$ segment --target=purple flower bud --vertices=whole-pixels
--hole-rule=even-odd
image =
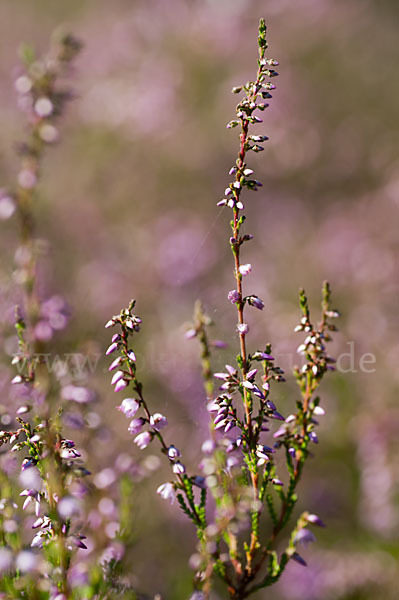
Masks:
[[[291,457],[295,459],[296,457],[296,452],[295,448],[291,447],[289,447],[288,452],[289,453]]]
[[[309,439],[314,443],[317,444],[318,442],[318,438],[315,432],[314,431],[310,431],[308,435],[309,435]]]
[[[322,407],[318,406],[316,406],[313,411],[313,415],[314,414],[318,416],[322,416],[325,415],[325,411]]]
[[[214,373],[214,377],[218,379],[224,380],[228,379],[229,375],[226,373]]]
[[[117,406],[117,409],[121,411],[127,418],[131,418],[134,417],[138,410],[140,405],[138,401],[132,398],[127,398],[122,401],[121,405]]]
[[[253,295],[248,297],[248,304],[260,310],[263,310],[264,306],[264,304],[262,300],[258,297]]]
[[[73,541],[75,545],[75,546],[81,549],[87,549],[87,547],[81,540],[74,536]]]
[[[254,384],[249,381],[244,380],[242,384],[243,386],[244,387],[251,390],[254,389]]]
[[[254,378],[258,371],[256,368],[251,370],[247,373],[246,377],[248,380],[253,381]]]
[[[114,374],[111,380],[111,385],[113,385],[118,382],[118,381],[124,377],[124,372],[120,370],[115,373]]]
[[[259,388],[256,384],[254,384],[253,389],[253,391],[254,395],[258,397],[258,398],[265,399],[265,395]]]
[[[271,481],[273,485],[279,486],[283,486],[284,485],[282,481],[281,480],[277,478],[273,478]]]
[[[118,344],[114,342],[115,343],[111,343],[111,344],[106,351],[106,355],[109,355],[114,352],[118,348]]]
[[[227,411],[223,411],[219,413],[218,413],[215,419],[214,420],[214,424],[216,425],[222,421],[224,421],[225,420],[227,415],[226,412]]]
[[[173,468],[172,469],[175,474],[181,474],[179,475],[185,474],[186,470],[185,466],[181,463],[180,462],[176,462],[173,466]]]
[[[229,171],[229,175],[233,175],[237,173],[237,169],[234,165]]]
[[[268,446],[264,445],[260,447],[262,448],[264,452],[269,453],[275,453],[275,450],[272,448]]]
[[[232,421],[228,422],[224,429],[225,434],[226,433],[228,432],[236,426],[235,422],[234,420],[230,420]]]
[[[221,340],[212,340],[210,343],[211,346],[222,349],[227,347],[227,343]]]
[[[136,362],[136,356],[133,350],[129,350],[127,353],[127,355],[128,359],[132,362]]]
[[[114,370],[120,364],[122,360],[122,357],[119,356],[112,362],[108,369],[110,371]]]
[[[235,376],[237,374],[237,370],[233,367],[230,365],[225,365],[226,369],[231,376]]]
[[[215,430],[217,430],[225,427],[227,423],[227,419],[222,419],[224,420],[219,421],[215,427]]]
[[[152,440],[152,435],[149,431],[145,431],[136,436],[135,440],[133,441],[137,444],[140,449],[143,449],[147,447]]]
[[[263,360],[270,360],[270,361],[274,360],[274,357],[269,354],[268,354],[264,352],[257,352],[256,354],[256,358],[259,358]]]
[[[125,379],[121,379],[119,380],[118,380],[115,386],[114,391],[117,392],[122,390],[127,387],[128,383]]]
[[[204,477],[200,476],[195,476],[193,479],[193,484],[202,489],[206,489],[206,482]]]
[[[178,448],[177,449],[174,445],[170,445],[172,446],[169,446],[168,451],[167,453],[169,458],[173,460],[181,456],[181,454]]]
[[[276,431],[273,435],[274,438],[283,437],[287,432],[285,427],[282,427]]]
[[[308,514],[306,518],[309,523],[316,525],[320,527],[325,527],[325,525],[324,523],[317,515],[313,514]]]
[[[273,411],[275,412],[271,415],[270,414],[271,418],[273,418],[282,421],[284,421],[285,420],[283,416],[277,411]]]
[[[108,323],[105,324],[105,328],[109,328],[113,326],[115,325],[113,324],[115,324],[113,320],[112,319],[106,322]]]
[[[113,335],[111,339],[111,342],[116,342],[120,340],[120,334],[117,333]]]
[[[256,454],[258,458],[262,459],[263,461],[267,461],[271,458],[267,455],[276,451],[275,450],[266,446],[258,445],[256,450]]]
[[[19,384],[23,382],[23,377],[21,375],[17,375],[11,380],[11,384],[16,385],[14,384]]]
[[[241,301],[241,296],[237,290],[231,290],[228,294],[228,298],[233,304]]]
[[[294,552],[291,557],[292,559],[301,565],[306,567],[307,565],[306,561],[296,552]]]

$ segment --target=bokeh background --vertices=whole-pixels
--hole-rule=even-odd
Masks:
[[[297,291],[303,285],[318,311],[321,280],[330,280],[335,304],[343,313],[333,350],[342,367],[323,384],[322,403],[326,411],[315,458],[309,462],[300,489],[300,506],[318,513],[329,526],[317,534],[317,543],[303,552],[309,568],[290,563],[278,587],[257,596],[279,600],[368,600],[397,598],[399,543],[398,401],[397,274],[394,251],[397,232],[399,107],[398,3],[394,0],[300,0],[121,0],[53,1],[2,0],[0,7],[0,97],[1,107],[0,188],[12,188],[19,167],[14,145],[24,137],[24,118],[17,108],[13,81],[19,72],[17,50],[23,40],[45,52],[52,30],[63,24],[86,44],[70,79],[76,96],[63,121],[61,142],[47,153],[36,215],[38,235],[50,242],[39,273],[42,297],[61,294],[71,309],[70,325],[52,340],[53,353],[79,352],[95,361],[90,383],[97,395],[88,412],[92,438],[86,456],[92,473],[106,472],[97,482],[100,489],[115,486],[120,472],[128,471],[136,482],[131,495],[132,540],[125,559],[137,588],[177,600],[189,597],[191,572],[187,561],[196,543],[191,527],[154,492],[170,475],[159,463],[154,446],[141,453],[126,433],[126,419],[115,410],[116,397],[110,387],[103,352],[109,340],[103,324],[134,296],[144,324],[136,352],[151,405],[169,416],[168,440],[183,450],[188,465],[194,467],[208,427],[195,342],[184,339],[185,324],[190,322],[194,301],[199,297],[215,323],[213,336],[228,342],[228,349],[215,351],[214,364],[217,369],[236,355],[235,315],[225,295],[233,286],[232,260],[227,242],[229,213],[218,207],[237,148],[236,130],[226,130],[237,99],[229,89],[252,78],[255,69],[257,21],[263,15],[269,26],[269,55],[280,62],[278,85],[261,127],[270,138],[265,152],[250,158],[263,188],[247,198],[248,230],[256,239],[244,248],[245,262],[252,262],[254,273],[245,280],[246,290],[264,298],[266,310],[248,312],[254,349],[270,340],[281,365],[289,370],[301,337],[292,331],[298,320]],[[7,413],[8,360],[15,343],[10,325],[17,292],[12,276],[18,228],[14,218],[0,222],[0,268],[3,359],[1,413]],[[275,400],[286,415],[295,407],[296,390],[291,374]],[[80,428],[72,414],[66,425]]]

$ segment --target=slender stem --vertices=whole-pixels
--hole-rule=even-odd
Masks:
[[[125,356],[127,360],[127,368],[136,393],[137,393],[148,422],[150,422],[151,416],[148,406],[144,398],[142,390],[142,384],[137,379],[134,368],[132,366],[128,358],[128,335],[126,327],[122,326],[122,343]],[[188,495],[184,481],[184,477],[179,473],[175,473],[177,479],[178,479],[181,488],[184,493],[199,527],[203,525],[203,523],[197,509],[196,505]],[[168,456],[168,447],[162,435],[159,431],[155,430],[153,432],[159,441],[164,453]]]

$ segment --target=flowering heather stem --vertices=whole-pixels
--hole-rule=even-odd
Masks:
[[[20,105],[28,118],[28,136],[25,142],[19,145],[19,153],[21,157],[21,166],[14,195],[20,224],[20,234],[21,244],[18,252],[23,261],[19,276],[24,292],[24,304],[28,322],[33,328],[37,322],[40,305],[36,289],[36,279],[38,247],[35,238],[35,221],[33,208],[37,194],[42,160],[46,149],[58,140],[59,134],[55,125],[63,111],[65,103],[70,98],[70,92],[56,88],[58,78],[63,74],[80,50],[82,44],[71,35],[60,34],[54,37],[52,46],[47,56],[40,60],[36,59],[33,49],[23,45],[21,53],[25,68],[25,73],[18,77],[15,83]]]
[[[27,480],[26,488],[20,495],[25,497],[24,508],[34,501],[36,510],[35,533],[31,546],[43,548],[48,555],[48,563],[51,567],[46,576],[64,598],[70,598],[71,592],[68,580],[68,571],[72,554],[71,542],[76,546],[85,548],[81,536],[71,531],[71,515],[66,508],[68,502],[69,484],[76,475],[71,459],[81,455],[74,448],[74,442],[62,438],[59,415],[53,404],[57,385],[40,359],[45,342],[36,327],[42,308],[37,291],[36,271],[37,267],[38,243],[35,237],[34,201],[36,201],[41,163],[46,146],[56,141],[58,132],[54,124],[62,112],[64,103],[70,96],[69,92],[59,89],[57,80],[78,52],[82,45],[70,35],[62,35],[54,38],[52,48],[46,57],[37,60],[32,49],[25,46],[22,54],[26,71],[17,79],[15,84],[19,97],[20,105],[28,117],[28,136],[26,141],[20,145],[21,167],[14,196],[20,223],[20,246],[16,254],[18,266],[16,277],[23,289],[23,310],[16,310],[16,329],[19,345],[19,350],[12,362],[18,366],[18,373],[11,383],[25,386],[29,403],[17,409],[17,420],[20,425],[19,429],[11,434],[10,443],[17,442],[10,451],[27,450],[29,455],[22,462],[21,482]],[[0,446],[7,440],[10,432],[1,432]],[[30,419],[24,415],[33,409],[33,413]],[[34,402],[38,396],[41,403]]]
[[[241,246],[254,236],[240,233],[245,220],[242,198],[243,187],[255,192],[262,186],[246,163],[248,151],[260,152],[264,149],[259,143],[269,139],[263,135],[254,135],[249,131],[252,125],[263,122],[254,111],[263,111],[269,106],[262,101],[271,97],[270,91],[276,87],[268,80],[278,74],[269,68],[278,64],[276,60],[264,58],[267,46],[265,21],[260,19],[258,40],[259,54],[256,79],[233,89],[234,93],[246,93],[236,108],[236,119],[228,123],[228,128],[240,127],[238,158],[228,174],[235,176],[225,191],[225,197],[218,204],[232,209],[230,244],[234,259],[235,288],[228,293],[228,298],[236,307],[240,351],[236,359],[238,368],[226,364],[226,372],[212,373],[210,347],[222,344],[210,342],[206,328],[212,321],[204,314],[200,303],[196,304],[193,326],[185,333],[187,338],[197,337],[200,343],[202,372],[208,412],[215,414],[210,426],[210,438],[202,446],[204,456],[200,465],[206,477],[188,477],[180,459],[180,451],[174,446],[168,446],[160,431],[167,423],[166,418],[158,413],[152,414],[143,394],[143,387],[137,378],[135,353],[129,346],[130,336],[139,331],[141,320],[133,313],[134,301],[106,324],[106,328],[120,326],[120,332],[113,335],[107,354],[119,352],[109,369],[114,372],[112,383],[118,392],[131,384],[136,397],[123,400],[119,408],[130,419],[141,409],[144,416],[130,422],[129,431],[137,435],[135,441],[141,449],[157,438],[172,467],[177,480],[161,485],[157,493],[173,502],[175,494],[182,510],[195,525],[199,539],[199,565],[194,580],[203,600],[209,597],[212,573],[219,577],[231,599],[242,600],[258,590],[273,584],[278,580],[290,559],[306,564],[296,550],[297,544],[315,537],[306,527],[323,524],[317,516],[303,512],[292,531],[286,549],[278,556],[275,547],[292,514],[297,500],[296,491],[309,450],[309,443],[318,443],[315,415],[325,414],[315,393],[324,374],[332,368],[333,359],[326,354],[325,343],[331,339],[328,331],[337,331],[330,319],[339,315],[330,309],[330,290],[327,283],[323,286],[322,320],[318,327],[312,326],[307,299],[304,292],[300,291],[300,305],[303,315],[296,331],[305,331],[308,335],[298,350],[306,359],[304,367],[293,370],[301,392],[297,413],[284,418],[278,411],[271,397],[275,383],[284,382],[283,371],[275,363],[270,343],[264,349],[248,353],[246,336],[250,330],[243,313],[247,305],[263,311],[264,302],[255,294],[243,295],[243,278],[251,273],[252,265],[241,263]],[[286,473],[281,477],[289,480],[285,483],[277,474],[281,469],[273,457],[280,450],[285,453]],[[262,437],[276,420],[280,426],[272,435],[271,445],[264,444]],[[206,515],[207,488],[211,491],[215,506],[214,515]],[[266,514],[271,522],[270,534],[267,538],[261,531],[261,518]],[[194,501],[193,484],[201,488],[200,502]],[[216,393],[212,377],[222,381]],[[233,438],[229,437],[234,429],[240,431]]]
[[[120,333],[114,334],[111,344],[106,353],[110,354],[118,350],[119,356],[111,365],[110,370],[118,368],[112,379],[116,391],[124,390],[130,383],[138,399],[127,399],[123,401],[119,408],[127,417],[134,416],[141,406],[145,416],[131,422],[129,429],[133,434],[138,433],[135,441],[140,448],[145,448],[154,438],[158,439],[162,451],[168,458],[177,482],[165,484],[158,489],[159,493],[172,501],[174,500],[174,491],[182,509],[198,528],[202,531],[206,525],[205,510],[206,492],[203,493],[199,505],[194,501],[193,485],[199,485],[198,481],[203,478],[187,476],[185,467],[179,460],[181,456],[180,452],[174,445],[168,446],[160,430],[168,424],[165,417],[159,413],[151,414],[143,393],[143,385],[138,379],[136,373],[136,357],[134,351],[129,348],[129,337],[140,329],[141,319],[132,312],[136,301],[131,301],[128,308],[121,311],[120,315],[115,316],[107,323],[106,327],[120,326]],[[145,425],[149,426],[148,430],[141,432]]]

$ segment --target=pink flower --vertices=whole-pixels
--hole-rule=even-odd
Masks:
[[[121,405],[116,408],[121,411],[127,418],[131,418],[134,417],[138,410],[140,405],[135,399],[131,398],[127,398],[122,401]]]
[[[153,428],[157,431],[158,431],[166,426],[167,426],[168,422],[166,418],[166,417],[159,413],[153,413],[155,414],[150,417],[150,423]]]
[[[120,391],[126,387],[127,387],[128,383],[126,380],[122,379],[119,379],[116,384],[114,389],[116,393],[117,392]]]
[[[152,436],[151,433],[147,432],[143,432],[136,436],[137,437],[133,440],[138,446],[141,450],[147,447],[152,440]]]
[[[141,417],[140,418],[134,419],[130,422],[128,429],[129,433],[133,435],[140,433],[144,424],[145,424],[145,419]]]

